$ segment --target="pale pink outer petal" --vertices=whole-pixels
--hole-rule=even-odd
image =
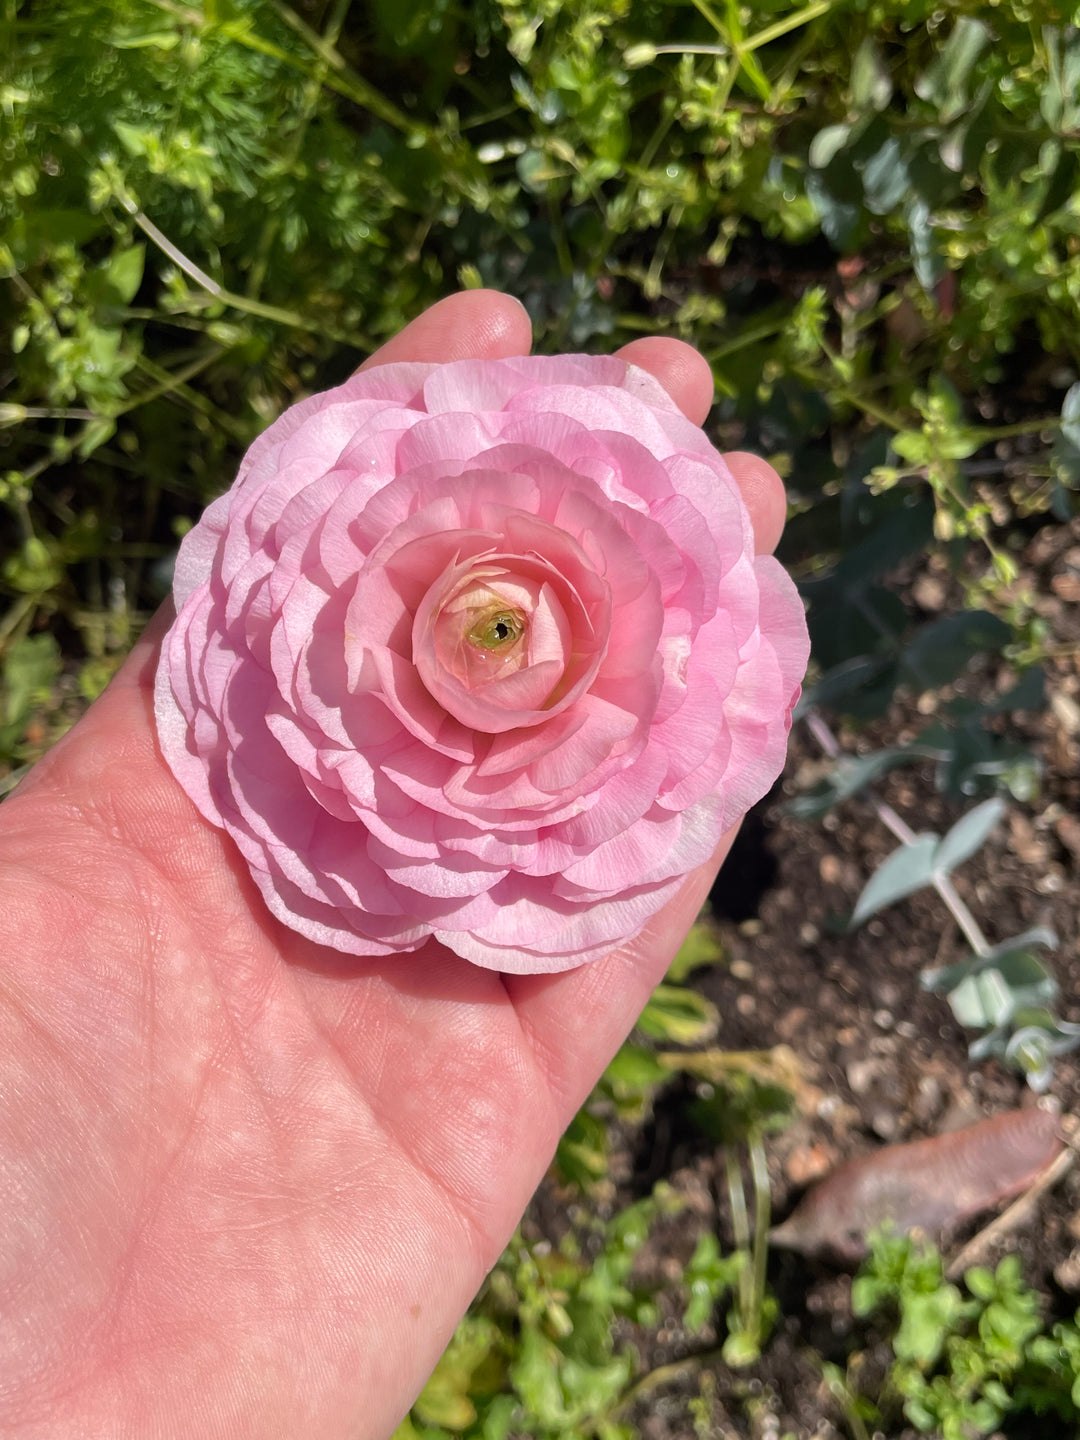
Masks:
[[[754,557],[751,523],[727,465],[652,377],[612,357],[566,356],[383,366],[291,408],[251,446],[232,489],[211,505],[181,545],[174,586],[178,617],[163,646],[154,693],[160,743],[173,772],[205,816],[231,834],[274,916],[311,939],[349,954],[390,956],[436,937],[473,963],[509,972],[559,971],[594,959],[635,935],[778,774],[807,653],[806,624],[795,588],[774,560]],[[485,710],[464,708],[479,728],[450,716],[418,677],[413,652],[428,633],[417,606],[447,562],[447,533],[497,535],[504,550],[527,558],[515,602],[536,613],[535,674],[511,677],[525,707],[545,703],[544,665],[569,666],[586,679],[532,726],[484,733]],[[611,592],[599,661],[586,672],[575,658],[581,623],[582,564]],[[479,697],[492,666],[462,671]]]

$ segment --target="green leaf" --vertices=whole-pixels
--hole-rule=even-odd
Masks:
[[[896,766],[908,762],[912,757],[900,749],[888,748],[864,756],[844,757],[837,762],[820,786],[808,794],[797,797],[786,806],[787,812],[799,819],[819,818],[840,802],[853,796]]]
[[[804,690],[796,708],[795,717],[800,718],[811,709],[820,706],[834,706],[856,692],[863,692],[871,685],[880,679],[893,664],[891,657],[862,655],[843,661],[826,671],[816,683]]]
[[[127,304],[134,298],[142,281],[145,259],[145,245],[132,245],[115,253],[106,266],[104,274],[109,297],[116,303]]]
[[[117,428],[114,419],[102,418],[87,423],[76,450],[80,459],[86,459],[96,450],[111,439]]]
[[[851,928],[855,928],[880,910],[932,883],[934,872],[934,860],[939,839],[936,834],[928,833],[919,836],[912,842],[896,849],[885,859],[867,883],[859,897],[850,921]]]
[[[558,1141],[555,1158],[555,1167],[564,1183],[586,1190],[608,1174],[608,1126],[586,1109],[581,1109]]]
[[[850,127],[844,123],[826,126],[817,132],[809,146],[808,157],[809,164],[816,169],[825,169],[846,144],[851,134]]]
[[[1080,450],[1080,381],[1072,385],[1067,391],[1063,401],[1061,413],[1061,435],[1078,450]]]
[[[910,201],[905,210],[905,218],[908,229],[913,266],[917,280],[927,294],[932,292],[945,273],[945,263],[935,229],[930,222],[930,207],[923,198],[917,197]]]
[[[947,684],[957,678],[976,655],[989,652],[998,652],[1013,638],[1010,626],[988,611],[962,611],[942,618],[920,628],[904,650],[903,663],[906,679],[924,689],[933,689]]]
[[[148,126],[137,126],[117,118],[112,121],[112,128],[129,155],[134,158],[142,157],[153,150],[158,142],[154,130]]]
[[[48,699],[52,687],[59,675],[61,660],[59,646],[51,634],[44,633],[22,638],[10,646],[3,664],[2,715],[5,728],[20,729],[30,717],[35,707]]]
[[[902,1297],[901,1322],[893,1339],[893,1350],[899,1360],[910,1360],[927,1367],[935,1362],[941,1351],[945,1336],[963,1310],[964,1301],[957,1287],[950,1284],[943,1284],[929,1293],[908,1293]]]
[[[964,1273],[964,1282],[971,1294],[981,1300],[988,1301],[994,1298],[997,1288],[993,1272],[984,1267],[973,1267]]]
[[[916,95],[938,106],[939,119],[946,122],[957,117],[964,109],[969,96],[968,82],[976,62],[990,43],[990,30],[982,21],[966,16],[960,16],[947,41],[930,65],[915,82]]]
[[[941,841],[933,858],[934,871],[941,874],[948,874],[977,851],[1000,821],[1005,812],[1005,803],[998,798],[993,798],[974,808],[958,820]]]
[[[406,1416],[405,1418],[393,1433],[391,1440],[420,1440],[419,1433],[413,1424],[410,1416]]]
[[[897,207],[910,190],[910,177],[906,161],[897,137],[889,136],[878,150],[861,168],[867,209],[877,215],[885,215]]]
[[[699,1237],[694,1252],[683,1273],[684,1282],[690,1293],[690,1300],[683,1316],[683,1325],[693,1333],[705,1327],[722,1295],[736,1284],[748,1261],[746,1251],[735,1251],[726,1257],[721,1254],[718,1238],[713,1231],[706,1231]]]
[[[927,990],[946,993],[970,975],[985,967],[994,965],[1015,955],[1028,954],[1035,945],[1053,949],[1058,945],[1058,938],[1054,931],[1041,925],[1000,943],[981,956],[971,955],[965,960],[946,967],[923,971],[920,977],[920,985]]]
[[[546,194],[552,182],[565,177],[567,170],[565,165],[557,162],[549,155],[537,149],[528,149],[516,161],[517,172],[522,184],[532,193],[538,195]]]
[[[867,35],[861,42],[852,61],[851,76],[851,93],[852,107],[856,112],[863,113],[869,109],[882,110],[888,105],[893,89],[891,78],[882,58],[879,47],[872,36]]]
[[[668,1078],[670,1071],[659,1061],[653,1049],[627,1041],[621,1047],[604,1072],[604,1077],[615,1086],[630,1088],[647,1088],[660,1084]]]
[[[1042,32],[1048,63],[1047,79],[1041,88],[1040,108],[1048,126],[1057,133],[1068,132],[1071,137],[1077,126],[1078,112],[1077,96],[1080,91],[1080,49],[1075,32],[1065,31],[1067,38],[1062,46],[1062,33],[1056,26],[1044,25]]]
[[[666,978],[669,983],[680,984],[694,970],[724,962],[726,958],[724,947],[716,931],[707,923],[697,922],[692,927],[669,967]]]
[[[719,1014],[715,1005],[696,992],[683,987],[663,983],[656,988],[637,1022],[637,1030],[653,1039],[691,1046],[704,1044],[714,1037],[719,1028]]]
[[[1076,192],[1078,176],[1080,176],[1080,159],[1074,150],[1065,149],[1060,151],[1053,168],[1048,177],[1045,190],[1035,219],[1037,224],[1056,212],[1069,201]]]
[[[63,581],[64,571],[55,554],[54,545],[31,535],[24,543],[21,549],[5,561],[2,568],[3,579],[14,589],[26,594],[41,594],[59,585]]]
[[[726,1364],[736,1369],[750,1365],[757,1361],[761,1353],[760,1337],[755,1332],[732,1330],[723,1344],[721,1351],[722,1357]]]
[[[537,1420],[546,1425],[560,1425],[567,1418],[559,1378],[560,1353],[557,1347],[542,1334],[535,1324],[527,1324],[523,1329],[517,1354],[511,1368],[514,1386],[527,1409]]]
[[[421,1422],[454,1430],[463,1430],[476,1419],[477,1411],[470,1394],[475,1376],[483,1369],[492,1370],[491,1361],[495,1360],[495,1373],[499,1370],[497,1351],[502,1337],[496,1325],[486,1317],[469,1315],[462,1321],[433,1373],[415,1403],[413,1413]],[[485,1374],[485,1384],[499,1377]]]

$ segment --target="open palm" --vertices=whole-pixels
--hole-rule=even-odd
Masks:
[[[159,757],[152,722],[152,676],[166,617],[159,617],[104,696],[0,810],[0,1432],[3,1436],[307,1440],[388,1436],[420,1387],[549,1163],[557,1138],[628,1030],[704,899],[720,853],[632,943],[583,969],[555,976],[505,977],[473,966],[435,944],[382,962],[353,960],[304,940],[272,919],[229,840],[202,819]],[[436,305],[367,363],[525,354],[529,322],[513,300],[475,291]],[[692,420],[702,421],[712,393],[707,366],[687,345],[654,338],[622,352],[658,376]],[[776,542],[784,504],[776,474],[752,457],[733,457],[763,549]]]

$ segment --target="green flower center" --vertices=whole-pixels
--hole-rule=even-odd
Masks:
[[[524,633],[526,626],[525,618],[517,611],[505,607],[483,612],[466,633],[467,641],[476,648],[492,652],[505,652],[514,646]]]

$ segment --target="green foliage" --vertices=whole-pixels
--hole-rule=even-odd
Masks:
[[[47,633],[24,637],[8,648],[0,673],[0,758],[16,765],[33,754],[34,746],[27,743],[28,727],[37,713],[48,705],[60,670],[60,651],[55,639]]]
[[[596,1220],[581,1222],[554,1250],[546,1244],[528,1245],[518,1236],[507,1249],[417,1401],[409,1420],[397,1431],[397,1440],[434,1440],[449,1434],[480,1440],[512,1434],[544,1438],[589,1432],[605,1440],[628,1440],[631,1433],[618,1417],[638,1368],[631,1348],[616,1343],[614,1327],[619,1319],[646,1325],[656,1321],[651,1295],[631,1276],[635,1258],[657,1217],[674,1213],[680,1203],[663,1187],[650,1198],[626,1208],[605,1224]]]
[[[1012,1418],[1053,1415],[1063,1421],[1080,1422],[1080,1320],[1055,1324],[1045,1333],[1039,1296],[1024,1282],[1018,1257],[1006,1256],[993,1272],[977,1266],[963,1277],[967,1295],[944,1278],[940,1256],[931,1248],[919,1248],[910,1237],[876,1236],[871,1256],[853,1282],[852,1303],[856,1316],[864,1317],[883,1309],[898,1319],[889,1339],[895,1359],[880,1403],[888,1410],[892,1397],[901,1402],[905,1417],[918,1431],[952,1440],[967,1440],[993,1432]]]
[[[737,1284],[745,1268],[748,1258],[745,1251],[736,1251],[727,1256],[721,1256],[719,1242],[714,1232],[706,1231],[699,1238],[694,1252],[684,1271],[684,1279],[691,1298],[683,1314],[683,1325],[692,1333],[704,1329],[720,1299]]]

